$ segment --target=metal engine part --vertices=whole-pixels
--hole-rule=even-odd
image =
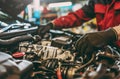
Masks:
[[[115,70],[118,69],[120,67],[119,65],[120,57],[119,52],[115,49],[110,46],[107,46],[107,47],[97,51],[96,54],[94,54],[89,57],[89,55],[88,54],[85,58],[80,56],[80,57],[76,59],[76,56],[78,52],[73,51],[73,49],[70,50],[56,47],[54,47],[49,44],[47,46],[43,45],[36,44],[32,44],[28,42],[23,42],[19,45],[19,49],[21,52],[25,52],[25,54],[23,58],[29,60],[33,62],[35,69],[34,75],[35,79],[102,79],[107,78],[116,79],[116,78],[118,75],[120,70]],[[102,73],[104,74],[101,74]],[[109,75],[110,74],[112,75]]]
[[[73,57],[74,57],[70,52],[69,50],[66,50],[55,47],[50,46],[46,46],[34,44],[25,43],[21,43],[19,47],[19,50],[22,52],[26,52],[27,55],[24,56],[25,59],[32,59],[32,57],[34,61],[34,57],[31,56],[29,56],[33,54],[39,58],[39,60],[40,60],[53,59],[51,58],[55,59],[55,58],[59,60],[62,59],[62,60],[66,60],[73,61]]]
[[[14,28],[12,31],[0,33],[0,44],[1,46],[0,51],[2,51],[11,55],[15,59],[27,60],[33,64],[33,68],[32,66],[31,69],[27,67],[25,69],[27,70],[28,68],[28,71],[33,69],[32,73],[33,74],[28,76],[32,78],[28,78],[31,79],[119,79],[120,77],[120,56],[119,51],[117,47],[110,46],[104,47],[101,49],[90,55],[80,56],[78,56],[78,53],[81,53],[75,50],[74,44],[78,38],[80,38],[81,35],[71,33],[63,31],[64,32],[59,32],[59,36],[55,31],[54,33],[52,32],[43,38],[36,34],[37,27],[30,27],[21,30],[20,31],[19,27]],[[24,67],[20,66],[21,69],[28,65],[27,64],[25,65],[24,63]],[[21,79],[25,79],[23,75]],[[14,30],[14,29],[19,29],[18,31]],[[27,74],[29,73],[25,73],[22,75]],[[19,62],[16,63],[19,64]],[[1,73],[0,76],[2,76]],[[63,38],[62,40],[60,39]]]

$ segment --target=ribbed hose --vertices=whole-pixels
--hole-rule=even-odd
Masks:
[[[24,35],[22,36],[18,36],[10,39],[4,40],[0,39],[0,46],[4,46],[2,45],[6,46],[4,45],[9,45],[13,44],[24,41],[32,41],[33,39],[34,38],[30,35]]]

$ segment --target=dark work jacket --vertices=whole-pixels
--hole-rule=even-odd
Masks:
[[[109,28],[112,27],[116,26],[120,24],[120,0],[90,0],[88,4],[88,5],[83,6],[83,7],[75,12],[72,12],[70,13],[66,16],[61,17],[56,19],[53,21],[57,29],[58,28],[69,28],[74,26],[78,26],[82,24],[82,23],[92,19],[92,18],[96,17],[98,29],[100,30],[104,30]],[[120,46],[120,42],[116,43]]]

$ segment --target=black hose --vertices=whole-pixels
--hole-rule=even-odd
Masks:
[[[0,46],[5,46],[10,45],[24,41],[32,41],[33,39],[34,38],[30,35],[25,35],[23,36],[19,36],[9,39],[6,40],[0,39]]]
[[[10,32],[6,32],[0,33],[0,39],[8,39],[14,37],[28,34],[32,34],[37,32],[37,27],[33,27],[31,28],[26,29],[22,30],[21,30]]]

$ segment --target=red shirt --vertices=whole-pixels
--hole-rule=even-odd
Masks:
[[[72,12],[67,15],[68,16],[63,16],[59,18],[58,18],[53,21],[57,29],[58,28],[70,28],[70,27],[82,25],[82,23],[86,22],[86,21],[90,20],[95,17],[96,17],[97,22],[98,30],[104,30],[109,28],[112,27],[116,26],[120,24],[120,0],[90,0],[88,4],[88,5],[83,6],[83,7],[75,12]],[[120,40],[117,44],[120,46]]]

